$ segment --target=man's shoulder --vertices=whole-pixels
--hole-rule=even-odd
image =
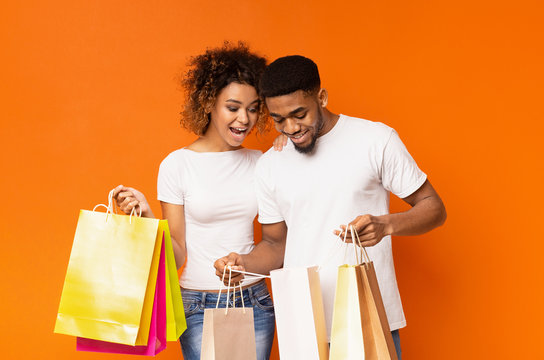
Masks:
[[[274,147],[269,148],[264,154],[260,157],[259,162],[272,162],[276,160],[274,159],[280,159],[285,156],[288,156],[291,152],[295,151],[294,146],[290,140],[288,140],[286,145],[284,146],[282,150],[274,150]]]
[[[272,170],[283,166],[287,163],[289,163],[292,158],[294,152],[296,152],[294,146],[290,140],[289,140],[282,150],[278,151],[272,147],[265,152],[258,160],[256,166],[256,170],[258,174],[270,173],[274,171]]]
[[[341,115],[342,120],[345,124],[346,130],[350,133],[354,131],[358,133],[372,137],[379,136],[389,136],[393,129],[389,126],[381,122],[368,120],[367,119],[348,116],[346,115]]]

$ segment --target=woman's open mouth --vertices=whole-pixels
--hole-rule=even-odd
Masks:
[[[229,127],[229,129],[234,138],[238,140],[242,140],[245,138],[248,128],[238,127]]]

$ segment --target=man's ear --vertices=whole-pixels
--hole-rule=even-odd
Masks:
[[[319,104],[322,108],[325,108],[327,106],[328,102],[328,93],[326,89],[325,88],[321,88],[318,93],[317,95]]]

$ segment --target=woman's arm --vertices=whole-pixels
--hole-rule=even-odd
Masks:
[[[180,205],[172,204],[161,201],[162,214],[163,218],[168,220],[169,227],[171,235],[173,248],[177,267],[178,269],[184,265],[186,257],[185,225],[184,206]]]

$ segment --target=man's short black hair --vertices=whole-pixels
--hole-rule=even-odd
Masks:
[[[299,90],[302,90],[308,93],[312,92],[320,87],[320,78],[317,65],[311,59],[298,55],[292,55],[279,58],[267,66],[262,77],[260,84],[260,88],[261,96],[265,97],[272,97],[286,95]]]

